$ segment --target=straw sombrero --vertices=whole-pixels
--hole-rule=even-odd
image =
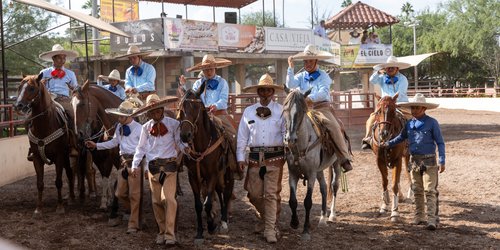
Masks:
[[[52,62],[52,57],[56,55],[66,55],[66,59],[68,60],[72,60],[78,57],[78,53],[76,51],[70,50],[66,50],[59,44],[55,44],[54,46],[53,44],[52,50],[47,52],[41,53],[39,56],[40,59],[48,62]]]
[[[152,53],[150,52],[142,52],[138,46],[134,45],[131,45],[133,46],[130,46],[125,55],[123,55],[115,57],[115,59],[117,59],[134,56],[146,56]]]
[[[132,102],[126,100],[121,103],[118,108],[109,108],[105,109],[105,112],[108,114],[112,114],[122,116],[131,116],[137,109]]]
[[[197,64],[192,67],[185,69],[189,72],[194,71],[200,71],[205,69],[216,68],[222,68],[231,65],[232,63],[231,61],[226,59],[220,58],[215,58],[212,54],[208,54],[203,57],[203,58],[201,62]]]
[[[312,60],[310,59],[325,60],[331,59],[335,56],[330,53],[325,51],[322,51],[318,50],[316,46],[310,44],[305,47],[304,51],[297,54],[291,57],[295,60]]]
[[[430,103],[426,102],[426,100],[425,96],[421,93],[416,93],[414,97],[408,102],[397,103],[397,105],[401,107],[405,107],[418,106],[425,107],[428,109],[434,109],[438,107],[440,105],[435,103]]]
[[[388,57],[386,63],[378,64],[373,67],[376,70],[378,70],[389,67],[396,67],[400,69],[406,69],[411,67],[411,64],[402,62],[399,62],[397,57],[393,56],[389,56],[391,57]]]
[[[120,74],[118,70],[114,69],[115,70],[112,70],[108,76],[100,75],[99,74],[99,78],[103,79],[105,82],[109,82],[109,80],[117,80],[121,82],[123,82],[126,80],[120,79]]]
[[[147,97],[145,106],[138,109],[130,115],[134,117],[135,117],[152,110],[162,107],[164,107],[172,102],[178,101],[178,97],[172,96],[167,96],[161,99],[160,99],[158,95],[154,94],[152,94]]]
[[[250,86],[243,89],[243,92],[257,92],[257,89],[260,88],[272,88],[276,91],[278,90],[282,90],[285,88],[281,85],[278,85],[274,84],[272,77],[268,74],[266,73],[267,74],[262,75],[257,85]]]

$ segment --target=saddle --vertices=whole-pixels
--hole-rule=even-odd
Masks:
[[[319,119],[320,112],[313,110],[307,112],[307,115],[311,122],[313,126],[315,132],[318,137],[321,144],[322,152],[322,154],[326,154],[330,155],[334,154],[335,151],[337,147],[335,145],[333,138],[331,138],[328,128],[322,123],[320,117]]]

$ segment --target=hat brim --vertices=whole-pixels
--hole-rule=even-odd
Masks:
[[[100,78],[104,81],[109,83],[109,80],[117,80],[121,83],[123,83],[126,81],[123,79],[119,79],[111,77],[106,76],[102,76],[101,74]]]
[[[301,52],[293,56],[292,57],[293,60],[311,60],[315,59],[320,60],[325,60],[332,59],[335,57],[331,53],[325,52],[322,51],[315,55],[312,55]]]
[[[227,67],[233,63],[231,61],[226,59],[217,58],[216,57],[215,62],[207,63],[205,63],[201,62],[191,67],[186,69],[187,72],[200,71],[205,70],[203,69],[217,68],[215,69]]]
[[[130,57],[135,56],[144,56],[144,57],[152,53],[153,52],[137,52],[139,53],[134,53],[122,55],[120,56],[116,56],[115,59],[121,59]]]
[[[396,104],[400,107],[409,107],[413,106],[426,107],[428,109],[434,109],[438,107],[440,105],[435,103],[419,102],[401,102],[403,103],[398,103]]]
[[[138,109],[130,115],[133,117],[135,117],[145,113],[152,110],[159,108],[164,107],[173,102],[179,101],[177,100],[180,98],[173,96],[168,96],[161,99],[159,100],[150,105],[147,105]]]
[[[285,88],[281,85],[251,85],[253,86],[249,86],[242,89],[243,92],[248,93],[257,93],[257,90],[260,88],[272,88],[276,91],[283,91],[284,89]]]
[[[389,67],[397,67],[401,70],[402,69],[406,69],[411,67],[411,64],[402,62],[396,62],[394,63],[386,63],[378,64],[374,66],[373,65],[373,69],[378,70]]]
[[[66,55],[66,60],[68,60],[70,61],[78,57],[78,53],[76,51],[68,50],[60,50],[58,51],[52,51],[41,53],[39,56],[40,59],[44,61],[50,62],[54,61],[52,59],[53,56],[58,55]]]
[[[130,113],[125,113],[121,112],[118,108],[108,108],[104,110],[107,114],[111,114],[120,116],[124,116],[127,117],[132,116],[133,113],[137,111],[137,108],[132,109],[132,112]]]

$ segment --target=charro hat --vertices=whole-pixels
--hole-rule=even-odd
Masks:
[[[434,109],[438,107],[440,105],[435,103],[430,103],[426,102],[426,100],[425,96],[421,93],[416,93],[414,97],[408,102],[397,103],[398,106],[403,107],[407,107],[416,106],[425,107],[428,109]]]
[[[178,97],[172,96],[167,96],[161,99],[160,99],[158,95],[154,94],[152,94],[147,97],[145,106],[138,109],[134,112],[132,114],[134,117],[142,114],[155,109],[167,106],[169,104],[178,100]]]
[[[197,64],[192,67],[185,69],[189,72],[194,71],[200,71],[205,69],[216,68],[222,68],[231,65],[232,63],[231,61],[226,59],[220,58],[215,58],[212,54],[208,54],[203,57],[203,58],[201,62]]]
[[[48,51],[40,54],[39,57],[41,59],[48,62],[52,62],[52,57],[56,55],[66,55],[66,59],[69,60],[76,59],[74,58],[78,57],[78,53],[76,51],[70,50],[66,50],[59,44],[54,44],[51,51]]]
[[[125,55],[123,55],[115,57],[115,59],[123,58],[127,57],[136,56],[146,56],[152,53],[150,52],[142,52],[139,47],[135,45],[131,45],[127,51]]]
[[[137,109],[132,102],[125,100],[120,104],[118,108],[109,108],[105,109],[105,112],[108,114],[112,114],[122,116],[131,116]]]
[[[389,56],[391,57],[388,57],[386,63],[378,64],[373,67],[376,70],[378,70],[389,67],[396,67],[400,69],[406,69],[412,66],[411,65],[411,64],[403,62],[399,62],[397,57],[393,56]]]
[[[243,89],[243,92],[258,92],[256,91],[260,88],[272,88],[276,91],[277,90],[282,90],[285,88],[281,85],[278,85],[274,84],[272,77],[268,74],[267,73],[263,75],[262,75],[257,85],[250,86]]]
[[[115,70],[112,70],[108,76],[99,75],[99,78],[102,78],[104,81],[109,82],[109,80],[117,80],[121,82],[125,82],[124,81],[123,79],[120,79],[120,74],[118,70],[114,69]]]
[[[325,51],[322,51],[318,50],[316,46],[310,44],[305,47],[304,51],[297,54],[291,57],[295,60],[312,60],[310,59],[325,60],[331,59],[335,56],[330,53]]]

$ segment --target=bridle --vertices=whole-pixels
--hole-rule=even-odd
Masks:
[[[87,101],[83,104],[86,105],[88,114],[85,121],[85,126],[89,126],[91,131],[93,130],[92,127],[93,120],[91,118],[92,105],[91,104],[88,92],[87,92],[85,96],[84,94],[80,86],[73,91],[76,92],[76,98],[77,98],[82,101],[85,100]],[[111,126],[108,130],[104,125],[104,122],[97,111],[97,108],[95,108],[96,112],[95,113],[97,120],[101,125],[101,129],[96,133],[91,135],[86,138],[79,138],[85,141],[91,140],[93,141],[101,137],[106,133],[107,133],[112,130],[115,126]]]
[[[202,106],[203,104],[201,99],[183,98],[179,106],[178,115],[177,119],[180,119],[182,113],[183,113],[185,118],[187,115],[186,111],[184,109],[184,103],[187,102],[190,106],[194,103],[201,103]],[[179,127],[182,127],[183,124],[186,123],[190,126],[193,132],[193,137],[197,132],[198,128],[197,124],[199,119],[201,115],[202,108],[199,108],[195,119],[193,123],[188,119],[184,119],[180,121]],[[189,143],[192,144],[192,142]]]

